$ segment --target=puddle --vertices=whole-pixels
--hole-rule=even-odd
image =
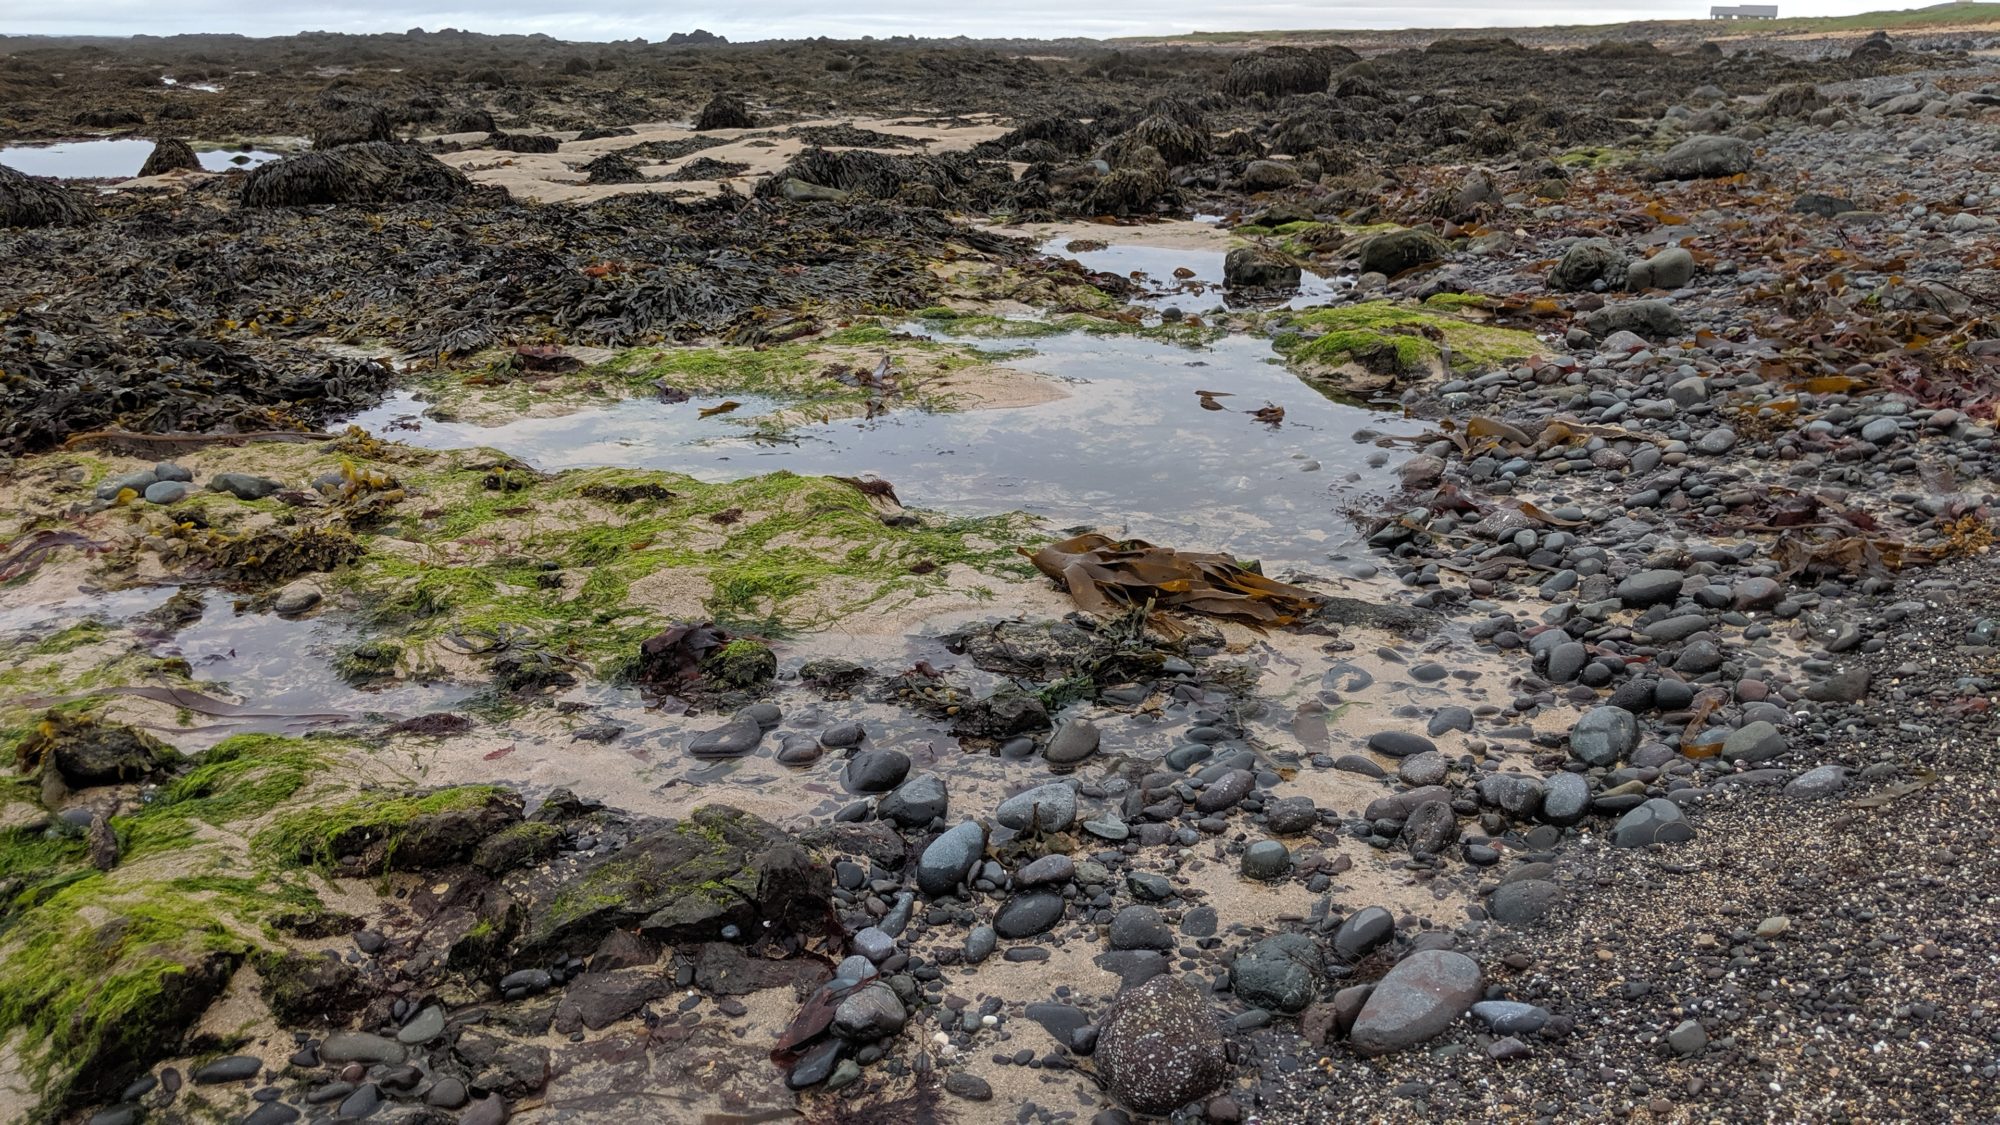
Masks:
[[[89,619],[112,624],[152,611],[165,602],[175,591],[172,587],[152,586],[89,594],[57,601],[20,604],[0,608],[0,636],[19,633],[50,634]],[[26,636],[17,639],[33,642],[36,637]]]
[[[1241,302],[1225,298],[1223,284],[1226,250],[1119,243],[1094,250],[1071,251],[1066,247],[1077,240],[1062,236],[1042,244],[1040,253],[1077,262],[1090,270],[1124,275],[1144,287],[1145,292],[1130,299],[1133,305],[1159,311],[1173,306],[1184,313],[1196,314],[1236,304],[1256,304],[1301,309],[1324,305],[1352,288],[1351,278],[1325,278],[1306,271],[1296,294],[1283,301]]]
[[[162,76],[161,82],[164,86],[173,87],[210,93],[220,93],[223,87],[209,82],[182,82],[170,76]]]
[[[878,475],[892,482],[905,503],[966,515],[1025,510],[1061,527],[1084,524],[1184,549],[1222,550],[1277,565],[1314,566],[1359,542],[1357,532],[1341,512],[1394,484],[1393,458],[1351,436],[1363,428],[1399,427],[1401,417],[1328,400],[1275,363],[1267,340],[1232,336],[1200,349],[1145,339],[1077,333],[1026,342],[1031,353],[1004,362],[1066,381],[1069,398],[1037,406],[950,414],[899,412],[871,421],[846,420],[801,427],[782,444],[760,442],[725,417],[699,418],[700,401],[671,405],[640,399],[554,418],[524,418],[497,426],[409,419],[422,405],[404,394],[352,421],[387,437],[433,448],[494,447],[546,470],[604,466],[664,468],[708,480],[727,480],[784,469],[804,474]],[[1270,427],[1248,416],[1268,403],[1285,408],[1284,422]],[[1197,390],[1224,392],[1223,410],[1203,410]]]
[[[76,179],[129,179],[137,175],[155,146],[151,140],[136,138],[116,138],[41,145],[23,145],[0,147],[0,163],[28,175]],[[198,157],[206,171],[225,171],[237,168],[247,169],[277,158],[280,154],[262,150],[198,149]]]
[[[461,684],[396,682],[381,690],[366,690],[347,685],[331,668],[340,650],[360,639],[360,632],[351,626],[325,618],[290,620],[270,615],[237,613],[228,594],[210,594],[202,618],[155,647],[156,656],[185,658],[199,687],[213,694],[226,692],[248,708],[277,715],[342,713],[408,716],[453,705],[471,696],[475,689]],[[216,738],[253,731],[292,732],[321,723],[284,718],[198,717],[196,722]]]

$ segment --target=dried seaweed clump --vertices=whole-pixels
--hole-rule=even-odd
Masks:
[[[1201,126],[1189,124],[1167,114],[1155,114],[1144,119],[1119,140],[1124,143],[1151,147],[1171,166],[1179,166],[1200,161],[1208,157],[1209,139]]]
[[[1180,610],[1265,626],[1286,625],[1320,611],[1326,600],[1305,589],[1264,577],[1225,554],[1179,552],[1137,540],[1117,541],[1101,534],[1087,533],[1033,551],[1021,550],[1043,574],[1064,584],[1079,609],[1101,617],[1116,617],[1133,610]],[[1149,622],[1165,633],[1164,621]]]
[[[1294,47],[1272,47],[1241,57],[1232,62],[1224,78],[1223,92],[1233,97],[1249,97],[1257,95],[1280,96],[1322,92],[1328,87],[1336,57],[1327,50],[1310,50]],[[1341,61],[1350,62],[1359,57],[1344,51],[1349,57]]]
[[[718,93],[705,105],[696,118],[693,127],[696,131],[707,131],[721,129],[740,129],[753,128],[757,125],[742,99],[726,93]]]
[[[909,156],[897,156],[860,149],[835,151],[814,149],[801,153],[777,173],[760,182],[755,192],[760,198],[778,195],[787,179],[877,199],[897,199],[910,187],[929,188],[939,196],[952,199],[989,176],[997,181],[999,175],[964,153]]]
[[[553,136],[537,134],[512,134],[494,131],[486,140],[487,147],[520,154],[545,154],[559,152],[561,141]]]
[[[361,556],[365,551],[361,544],[349,533],[338,528],[304,527],[273,527],[239,538],[230,539],[218,546],[212,560],[218,568],[228,571],[235,580],[261,584],[282,582],[306,573],[329,572]]]
[[[91,222],[95,217],[94,209],[84,196],[53,179],[29,176],[0,164],[0,226],[20,227],[70,226]]]
[[[586,173],[586,182],[595,185],[612,185],[644,182],[645,177],[636,163],[620,153],[609,153],[598,157],[583,165],[581,170]]]
[[[453,199],[471,188],[463,173],[412,147],[382,142],[373,142],[289,157],[260,166],[247,176],[242,192],[242,203],[249,207],[298,206],[347,203],[374,204]]]
[[[1761,116],[1777,118],[1806,118],[1831,104],[1818,88],[1810,83],[1797,83],[1785,86],[1772,93],[1760,109]]]
[[[1098,129],[1071,117],[1044,117],[1029,121],[995,139],[976,146],[974,151],[985,157],[1019,160],[1030,163],[1078,157],[1090,151],[1097,141]]]
[[[315,123],[310,134],[311,148],[315,151],[324,151],[349,146],[394,140],[393,128],[386,110],[382,106],[356,102],[348,102],[326,110]]]
[[[139,172],[140,177],[155,176],[178,170],[201,171],[202,167],[196,153],[188,143],[177,138],[159,138]]]

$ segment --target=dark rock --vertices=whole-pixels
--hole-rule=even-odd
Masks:
[[[1561,888],[1551,881],[1540,879],[1522,879],[1504,884],[1492,894],[1487,907],[1488,913],[1497,921],[1508,924],[1530,924],[1540,920],[1562,900]]]
[[[1109,944],[1113,950],[1171,950],[1174,946],[1173,932],[1162,920],[1157,910],[1147,905],[1135,904],[1124,907],[1112,920],[1108,933]]]
[[[924,851],[919,859],[916,873],[919,889],[926,895],[933,898],[952,894],[966,880],[983,855],[986,842],[985,826],[975,821],[966,821],[937,837]]]
[[[877,810],[878,815],[907,829],[927,827],[934,820],[944,816],[948,808],[948,795],[945,782],[936,775],[927,773],[911,778],[881,800]]]
[[[1297,287],[1302,274],[1299,265],[1276,251],[1254,246],[1244,246],[1229,250],[1224,263],[1224,284],[1227,289],[1288,289]]]
[[[1368,907],[1348,917],[1336,931],[1332,943],[1335,955],[1343,961],[1352,963],[1389,940],[1395,933],[1394,917],[1382,907]]]
[[[672,980],[639,970],[585,973],[569,983],[557,1007],[553,1025],[555,1031],[567,1035],[583,1028],[598,1030],[637,1012],[648,1003],[669,996],[673,990]]]
[[[190,1079],[198,1085],[248,1081],[258,1076],[264,1068],[261,1060],[254,1056],[237,1055],[221,1058],[194,1069],[190,1072]]]
[[[1478,964],[1464,954],[1440,950],[1425,950],[1413,953],[1396,964],[1377,985],[1357,1017],[1349,1037],[1350,1044],[1363,1055],[1380,1055],[1414,1046],[1442,1033],[1480,998],[1483,978]]]
[[[1077,815],[1077,800],[1074,786],[1067,782],[1053,782],[1039,786],[1003,800],[995,810],[995,819],[1003,826],[1017,830],[1026,830],[1032,822],[1043,831],[1066,831],[1074,822]]]
[[[1261,940],[1236,959],[1231,974],[1234,991],[1239,998],[1256,1007],[1284,1013],[1294,1013],[1304,1010],[1313,1000],[1325,967],[1318,945],[1309,937],[1294,933],[1282,933]]]
[[[717,805],[698,808],[685,822],[643,831],[617,852],[579,860],[573,868],[537,881],[531,889],[517,951],[523,954],[588,954],[614,929],[634,928],[649,938],[665,942],[714,941],[730,926],[745,934],[812,930],[823,924],[830,905],[831,876],[792,835],[738,809]]]
[[[1368,750],[1391,757],[1402,758],[1418,754],[1434,752],[1438,749],[1428,738],[1402,731],[1382,731],[1368,736],[1367,745]]]
[[[1108,1092],[1120,1103],[1140,1113],[1165,1114],[1216,1091],[1228,1075],[1228,1061],[1223,1039],[1200,994],[1174,977],[1159,976],[1120,995],[1112,1003],[1100,1025],[1094,1056]]]
[[[848,761],[845,773],[847,788],[856,793],[886,793],[902,783],[911,768],[911,761],[907,754],[897,750],[877,748],[863,751]]]
[[[1693,827],[1686,819],[1680,807],[1671,801],[1654,798],[1625,813],[1613,828],[1610,839],[1614,846],[1624,848],[1641,847],[1656,843],[1665,844],[1683,843],[1693,838]]]
[[[993,922],[994,929],[1000,937],[1013,940],[1030,937],[1050,930],[1062,919],[1067,904],[1061,895],[1049,891],[1035,890],[1019,894],[1007,900],[996,912]]]
[[[1083,760],[1096,752],[1100,739],[1100,733],[1097,727],[1087,719],[1078,718],[1066,721],[1053,735],[1044,751],[1044,759],[1055,765],[1072,765]]]

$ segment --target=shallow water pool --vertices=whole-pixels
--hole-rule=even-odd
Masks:
[[[667,469],[714,481],[784,470],[808,474],[877,475],[892,482],[904,503],[966,515],[1025,510],[1062,527],[1080,524],[1186,549],[1222,550],[1283,565],[1311,566],[1358,543],[1358,533],[1342,512],[1393,486],[1393,456],[1355,438],[1357,431],[1397,425],[1400,416],[1327,399],[1275,362],[1268,340],[1234,335],[1199,348],[1148,338],[1071,333],[1024,342],[1001,363],[1059,380],[1068,396],[1042,405],[952,413],[898,411],[871,421],[850,419],[800,427],[778,443],[759,439],[732,416],[699,418],[700,399],[676,405],[636,399],[555,418],[525,418],[495,427],[415,418],[422,405],[404,394],[353,421],[387,437],[433,448],[492,446],[548,471],[607,465]],[[1282,423],[1262,424],[1249,413],[1270,404],[1285,409]],[[1211,410],[1197,391],[1217,392]]]
[[[0,147],[0,164],[29,175],[76,179],[128,179],[137,175],[154,147],[154,141],[137,138],[113,138],[42,145],[23,145]],[[203,150],[197,145],[197,156],[207,171],[225,171],[238,168],[247,169],[278,158],[280,154],[261,150],[215,149]]]

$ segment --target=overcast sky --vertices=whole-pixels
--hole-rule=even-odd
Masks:
[[[697,0],[685,5],[646,0],[606,0],[588,5],[565,5],[529,0],[483,0],[476,8],[357,0],[336,4],[247,4],[239,0],[70,0],[64,3],[0,0],[0,31],[22,34],[104,34],[210,32],[279,35],[305,30],[372,32],[451,28],[494,33],[541,32],[572,40],[661,39],[699,27],[735,40],[829,36],[892,35],[1030,37],[1153,35],[1202,30],[1525,26],[1704,16],[1711,0],[1676,0],[1654,5],[1625,0],[1528,0],[1528,7],[1482,5],[1461,0],[1407,0],[1403,3],[1197,2],[1190,0],[1101,0],[1093,4],[1061,0],[1020,0],[995,4],[942,4],[934,0],[867,0],[833,5],[820,0]],[[1782,15],[1835,15],[1902,6],[1893,0],[1779,0]]]

